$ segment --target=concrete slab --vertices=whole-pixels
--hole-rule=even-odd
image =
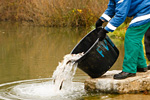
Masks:
[[[112,70],[114,71],[109,71],[99,78],[95,78],[95,79],[90,78],[86,80],[85,81],[85,89],[88,91],[96,91],[100,92],[115,93],[139,93],[143,91],[149,91],[150,89],[150,70],[146,72],[137,72],[136,76],[127,78],[125,79],[119,80],[113,79],[113,75],[116,74],[120,73],[122,71],[120,70]]]

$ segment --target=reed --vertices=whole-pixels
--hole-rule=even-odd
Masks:
[[[0,0],[0,20],[5,20],[3,21],[9,20],[13,21],[26,22],[30,23],[31,21],[34,25],[51,26],[89,26],[93,25],[96,21],[101,15],[107,7],[108,1],[109,0]]]

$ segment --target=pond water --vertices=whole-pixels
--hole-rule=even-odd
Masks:
[[[87,93],[84,89],[84,80],[90,77],[78,68],[73,80],[73,85],[72,90],[68,91],[56,92],[52,91],[51,77],[58,64],[63,58],[64,55],[69,54],[74,47],[80,40],[85,35],[93,29],[77,28],[61,28],[57,27],[53,28],[47,27],[31,26],[21,25],[17,23],[4,22],[0,22],[0,99],[5,100],[44,100],[102,100],[125,100],[129,99],[140,100],[149,100],[150,95],[138,94],[127,94],[121,95],[115,94],[93,93]],[[117,61],[110,70],[120,70],[122,65],[124,53],[123,42],[115,39],[111,39],[116,45],[120,51],[119,57]]]

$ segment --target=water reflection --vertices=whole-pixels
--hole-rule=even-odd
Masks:
[[[58,64],[58,62],[62,60],[64,55],[70,53],[73,48],[80,39],[84,36],[86,32],[81,31],[80,29],[62,28],[54,28],[44,27],[24,26],[20,26],[20,24],[2,23],[1,21],[0,26],[0,80],[1,78],[0,83],[25,79],[29,79],[45,77],[51,77],[53,72],[56,68]]]
[[[106,94],[99,93],[95,94],[91,94],[91,96],[82,97],[84,98],[80,100],[149,100],[150,96],[150,95],[138,94],[112,94],[114,95],[110,94]]]
[[[85,94],[84,85],[83,83],[79,82],[74,82],[70,83],[73,85],[71,87],[66,89],[62,89],[61,91],[56,91],[53,84],[52,83],[52,79],[48,78],[43,78],[41,79],[36,79],[28,80],[18,81],[2,84],[0,84],[0,100],[76,100],[77,98],[81,98],[81,96]]]
[[[71,28],[55,28],[45,27],[23,26],[17,23],[0,22],[0,84],[3,83],[12,82],[14,81],[25,80],[43,78],[50,78],[52,75],[57,66],[59,61],[63,60],[63,56],[71,52],[71,51],[74,47],[81,39],[84,35],[88,33],[91,29],[77,28],[79,29]],[[118,59],[114,65],[110,70],[122,69],[122,65],[124,52],[123,43],[118,40],[114,39],[111,40],[117,45],[117,46],[120,51],[120,54]],[[78,68],[76,73],[74,81],[78,81],[83,82],[89,76],[79,69]],[[98,96],[94,94],[94,99],[93,96],[87,96],[87,100],[98,100],[99,96]],[[112,98],[107,95],[102,94],[100,98],[104,100],[107,99]],[[86,100],[86,96],[84,97],[84,100]]]
[[[0,83],[1,83],[20,80],[27,79],[40,78],[44,78],[51,77],[53,72],[58,64],[58,62],[62,60],[64,55],[68,54],[80,40],[84,35],[90,31],[90,29],[86,29],[80,28],[77,29],[73,28],[57,28],[43,27],[25,26],[15,23],[1,22],[0,25],[0,80],[1,78]],[[112,68],[113,69],[121,69],[123,58],[123,48],[122,43],[119,42],[114,40],[115,44],[117,44],[117,46],[120,50],[120,57]],[[80,70],[78,69],[74,79],[83,81],[87,75]]]

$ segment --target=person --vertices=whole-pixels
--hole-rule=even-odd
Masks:
[[[100,18],[97,20],[96,24],[96,28],[102,27],[102,25],[104,22],[108,22],[107,25],[98,32],[98,36],[99,40],[103,40],[108,32],[112,32],[118,27],[125,21],[126,17],[132,17],[132,19],[126,31],[125,36],[124,46],[125,50],[124,58],[122,67],[123,67],[121,72],[113,76],[114,79],[124,79],[130,77],[136,76],[136,72],[145,72],[147,71],[147,67],[146,60],[144,56],[143,46],[142,43],[142,39],[147,30],[150,28],[150,0],[109,0],[109,3],[107,8]]]
[[[145,34],[144,44],[145,44],[146,58],[147,56],[148,61],[150,61],[150,27]],[[150,64],[147,66],[150,71]]]

